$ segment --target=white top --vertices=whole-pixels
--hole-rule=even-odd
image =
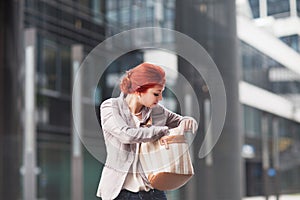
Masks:
[[[133,192],[144,191],[148,191],[151,189],[145,185],[140,173],[138,173],[139,153],[140,147],[140,143],[137,143],[136,145],[136,149],[133,163],[130,168],[122,188]],[[137,128],[138,127],[140,126],[140,119],[136,116],[132,114],[132,115]]]

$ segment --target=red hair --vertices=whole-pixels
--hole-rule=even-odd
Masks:
[[[139,92],[143,93],[145,92],[150,88],[154,87],[156,85],[164,86],[166,81],[165,77],[165,73],[163,69],[160,67],[156,65],[148,63],[143,63],[126,72],[126,74],[122,79],[120,84],[120,88],[123,93],[126,94],[130,93]]]

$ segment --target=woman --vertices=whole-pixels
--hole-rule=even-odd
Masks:
[[[168,110],[158,103],[162,98],[162,93],[164,90],[166,80],[164,71],[161,67],[148,63],[143,63],[128,71],[122,79],[120,84],[121,94],[119,98],[111,98],[103,102],[100,107],[101,121],[107,152],[106,162],[103,170],[97,193],[97,196],[102,197],[103,200],[120,199],[126,199],[130,200],[137,199],[159,199],[166,200],[166,196],[164,192],[152,188],[144,174],[138,158],[139,149],[141,142],[152,142],[157,140],[162,137],[171,133],[174,134],[179,130],[178,126],[182,127],[186,130],[197,130],[197,123],[192,117],[183,117]]]

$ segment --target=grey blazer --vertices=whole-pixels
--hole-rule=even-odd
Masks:
[[[138,143],[154,141],[167,134],[168,134],[168,129],[177,127],[185,117],[179,115],[170,111],[159,104],[152,108],[144,108],[142,111],[142,123],[147,121],[151,116],[152,120],[152,126],[146,127],[141,127],[137,128],[128,106],[124,99],[124,95],[122,94],[117,98],[111,98],[103,102],[100,107],[101,118],[101,122],[107,153],[106,163],[103,169],[97,192],[97,196],[102,197],[103,200],[110,200],[117,197],[121,190],[128,172],[134,160],[134,156]],[[146,178],[142,172],[142,177],[146,185],[151,187]]]

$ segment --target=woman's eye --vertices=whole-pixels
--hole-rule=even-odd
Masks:
[[[159,96],[159,94],[158,93],[154,93],[154,96]]]

